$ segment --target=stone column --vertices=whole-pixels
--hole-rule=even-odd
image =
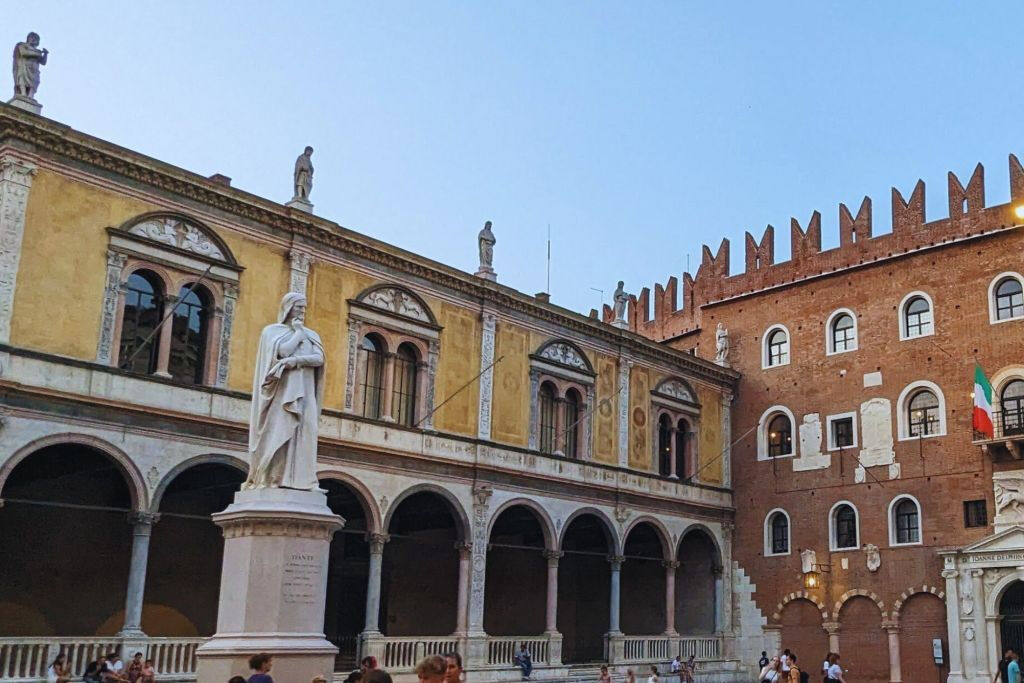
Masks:
[[[103,365],[111,365],[115,354],[115,348],[120,340],[115,340],[115,331],[117,327],[118,312],[122,309],[122,298],[121,277],[128,257],[123,254],[107,250],[107,267],[102,308],[100,335],[97,349],[96,362]]]
[[[666,612],[665,617],[665,635],[671,637],[679,635],[675,628],[675,611],[676,603],[675,594],[676,572],[680,564],[678,560],[662,561],[662,563],[666,570],[665,603]]]
[[[959,611],[960,597],[958,589],[958,583],[959,571],[955,569],[947,569],[942,571],[942,576],[946,581],[945,597],[947,612],[947,622],[949,657],[949,676],[951,680],[959,680],[963,673],[960,646],[961,630],[959,624]]]
[[[669,446],[669,458],[670,462],[669,477],[674,479],[678,478],[677,467],[676,461],[678,456],[679,442],[678,436],[680,431],[674,427],[670,429]],[[659,445],[659,451],[660,449],[660,442]]]
[[[485,585],[488,539],[487,524],[489,516],[489,504],[493,491],[489,485],[476,485],[473,490],[471,559],[470,563],[467,636],[465,653],[467,661],[467,669],[483,666],[487,660],[487,642],[484,627]]]
[[[37,165],[5,153],[0,159],[0,343],[9,344],[13,312],[13,306],[23,238],[26,209],[34,175],[37,169]]]
[[[724,571],[722,566],[713,567],[715,597],[714,598],[714,605],[715,613],[714,618],[715,628],[715,632],[719,634],[725,632],[724,613]]]
[[[899,634],[900,628],[898,624],[894,622],[884,622],[883,626],[887,633],[888,639],[889,660],[890,672],[890,683],[902,683],[900,655],[900,643]]]
[[[394,422],[393,411],[393,395],[395,362],[396,354],[392,352],[388,352],[384,354],[384,362],[382,382],[381,419],[387,422]]]
[[[731,393],[726,392],[722,394],[721,401],[721,439],[724,447],[721,458],[722,468],[722,483],[723,487],[731,487],[731,406],[733,398]],[[695,473],[699,469],[699,465],[694,461],[693,467]]]
[[[829,651],[839,654],[840,650],[840,639],[839,641],[840,626],[838,622],[824,622],[823,627],[828,634],[829,642]]]
[[[480,365],[482,372],[479,385],[478,426],[478,438],[484,440],[491,440],[491,421],[494,369],[490,366],[494,363],[496,330],[496,315],[485,311],[482,315],[482,334],[480,358]]]
[[[178,297],[168,292],[164,299],[164,305],[161,311],[161,321],[167,318],[159,331],[156,342],[158,346],[157,355],[157,368],[154,374],[158,376],[168,378],[172,376],[168,372],[174,317],[171,312],[178,303]],[[121,363],[128,359],[119,359]]]
[[[426,407],[421,426],[424,430],[429,432],[434,431],[433,418],[435,391],[435,382],[437,371],[440,345],[438,340],[429,341],[427,377],[425,400]]]
[[[565,425],[566,402],[564,398],[555,398],[554,404],[555,414],[554,448],[553,453],[555,455],[564,456],[564,443],[566,434]]]
[[[546,605],[546,624],[545,631],[548,635],[558,633],[557,624],[558,580],[559,559],[565,554],[561,551],[545,550],[543,554],[547,561],[547,582]]]
[[[312,262],[312,255],[302,251],[292,250],[289,252],[290,264],[290,278],[289,291],[307,294],[307,284]]]
[[[989,669],[991,657],[989,651],[987,623],[985,617],[985,590],[983,580],[984,571],[980,569],[969,569],[967,573],[972,583],[973,605],[973,614],[975,627],[977,652],[979,653],[976,675],[985,677],[987,680],[992,675]]]
[[[466,635],[468,628],[468,611],[472,550],[472,544],[468,542],[458,542],[455,546],[459,556],[459,567],[457,597],[457,618],[456,635]]]
[[[633,362],[621,357],[619,363],[618,390],[618,465],[623,468],[628,467],[629,459],[629,424],[630,382],[630,372]]]
[[[118,635],[125,638],[145,638],[146,634],[141,630],[141,621],[144,598],[149,546],[152,526],[160,517],[156,514],[143,512],[134,512],[129,515],[129,520],[132,524],[132,545],[127,590],[125,602],[125,614],[123,627]]]
[[[363,639],[375,636],[380,636],[379,620],[381,589],[381,574],[384,546],[390,539],[388,534],[373,533],[369,535],[369,569]]]
[[[624,556],[614,555],[608,558],[611,573],[610,590],[609,635],[621,635],[620,624],[620,588],[621,568],[622,564],[625,560]]]
[[[230,364],[230,343],[236,306],[239,293],[239,285],[232,283],[225,283],[223,287],[224,299],[218,346],[215,382],[216,387],[226,388]]]

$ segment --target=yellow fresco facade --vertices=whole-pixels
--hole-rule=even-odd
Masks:
[[[495,360],[501,359],[494,368],[494,385],[492,416],[492,438],[499,442],[524,447],[528,446],[530,413],[528,395],[530,385],[529,370],[530,337],[529,332],[513,324],[499,320],[496,331]]]
[[[649,471],[654,470],[653,455],[650,445],[650,434],[651,430],[650,421],[650,372],[648,368],[641,366],[634,366],[631,371],[630,384],[630,395],[629,418],[630,429],[629,440],[629,466],[635,469]]]
[[[439,406],[434,417],[434,424],[438,430],[475,437],[477,431],[479,383],[471,380],[480,372],[480,324],[478,312],[443,303],[434,310],[443,329],[441,336],[441,345],[436,382],[435,406]]]
[[[702,385],[696,385],[695,390],[701,406],[700,433],[698,437],[698,480],[707,483],[722,484],[722,463],[721,454],[726,445],[723,442],[721,429],[722,421],[722,410],[721,395],[718,391]]]

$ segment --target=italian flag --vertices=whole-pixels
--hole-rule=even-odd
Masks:
[[[973,425],[974,431],[986,435],[990,438],[994,437],[992,409],[992,388],[980,365],[976,364],[974,376],[974,392]]]

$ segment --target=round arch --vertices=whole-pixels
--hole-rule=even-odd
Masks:
[[[828,620],[828,611],[826,606],[820,599],[804,590],[786,595],[778,604],[775,611],[771,616],[771,621],[776,624],[780,623],[782,610],[791,602],[797,600],[805,600],[814,604],[821,615],[822,624]]]
[[[20,448],[0,466],[0,497],[9,476],[18,464],[34,453],[48,447],[70,444],[89,447],[101,452],[112,460],[125,478],[132,501],[132,509],[136,512],[143,512],[149,509],[149,499],[148,490],[141,473],[128,455],[123,451],[102,439],[91,435],[72,433],[61,433],[38,438],[26,444]]]
[[[618,554],[623,555],[630,533],[641,524],[647,523],[653,528],[661,543],[663,555],[663,559],[668,560],[673,559],[671,552],[673,546],[670,535],[667,529],[661,521],[653,516],[645,515],[641,515],[630,522],[623,531],[621,541],[621,545],[618,550]]]
[[[545,509],[535,500],[519,497],[503,502],[491,515],[487,527],[487,538],[490,538],[495,523],[502,513],[513,507],[520,506],[527,508],[533,513],[539,524],[544,535],[546,550],[555,550],[557,538],[553,522]]]
[[[248,470],[248,463],[238,457],[229,454],[213,453],[193,457],[179,463],[164,475],[154,490],[149,507],[150,512],[158,512],[161,501],[167,489],[177,476],[188,469],[197,465],[206,464],[219,464],[228,466],[247,474]]]
[[[460,541],[466,541],[471,537],[469,518],[463,506],[457,497],[449,490],[441,486],[431,483],[420,483],[409,487],[398,494],[388,507],[382,523],[382,533],[386,533],[391,523],[395,511],[406,498],[417,493],[433,493],[439,495],[449,506],[450,511],[454,514],[456,530]]]
[[[945,600],[945,592],[934,586],[919,586],[915,587],[911,587],[904,591],[894,603],[891,612],[891,618],[894,622],[899,620],[902,607],[912,596],[924,593],[935,595],[941,600]]]
[[[691,523],[680,535],[679,540],[674,549],[674,553],[677,557],[683,542],[691,533],[701,533],[707,536],[715,550],[715,567],[719,568],[723,566],[722,553],[721,545],[717,536],[709,527],[702,523]]]
[[[363,482],[347,473],[334,470],[321,470],[317,472],[318,480],[326,480],[338,482],[351,488],[364,511],[368,524],[368,533],[386,533],[386,527],[383,522],[379,508],[370,490]],[[394,505],[390,508],[394,510]]]
[[[872,601],[878,608],[880,612],[882,621],[888,620],[888,613],[885,608],[884,603],[876,593],[863,589],[853,589],[843,593],[837,601],[834,606],[832,615],[833,621],[838,621],[841,609],[846,602],[856,597],[865,597]]]
[[[1015,571],[1003,577],[994,584],[992,588],[986,591],[985,608],[985,614],[995,615],[999,613],[1000,604],[1007,589],[1016,582],[1021,580]]]
[[[621,545],[620,539],[615,526],[610,517],[604,512],[597,508],[587,506],[574,510],[564,522],[561,527],[558,537],[558,549],[561,549],[565,540],[566,533],[573,521],[579,517],[585,515],[591,515],[597,518],[601,523],[606,533],[610,552],[617,552]]]

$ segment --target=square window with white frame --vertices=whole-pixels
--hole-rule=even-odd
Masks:
[[[856,430],[856,411],[828,416],[826,420],[827,446],[829,452],[848,448],[856,448],[858,444]]]

